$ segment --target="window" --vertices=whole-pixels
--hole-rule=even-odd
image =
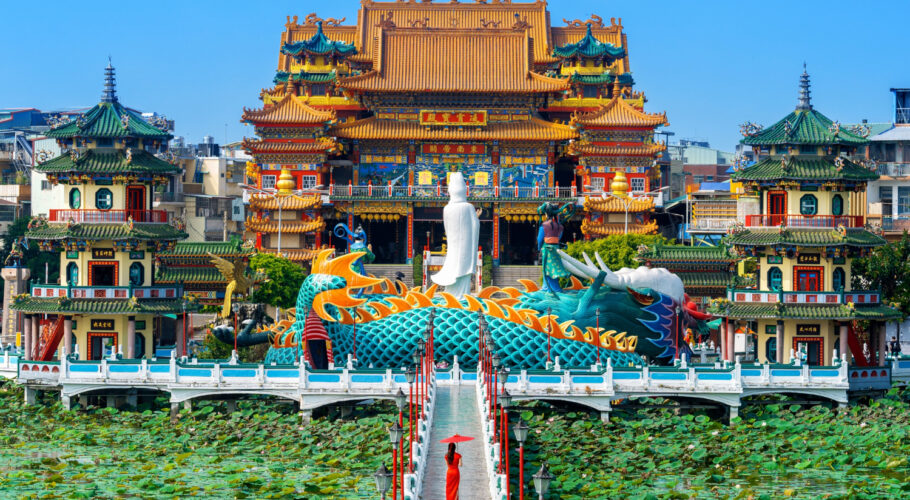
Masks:
[[[796,285],[796,291],[801,291],[814,292],[821,291],[822,287],[822,283],[821,268],[805,269],[795,268],[794,270]]]
[[[74,262],[72,262],[67,265],[66,272],[66,281],[69,286],[78,286],[78,273],[79,275],[78,265]]]
[[[782,286],[782,272],[779,268],[775,267],[771,267],[768,271],[768,285],[771,291],[780,291]]]
[[[631,192],[645,192],[645,179],[641,177],[634,177],[630,179]]]
[[[704,176],[700,175],[694,175],[693,178],[693,182],[697,184],[704,182]]]
[[[833,275],[832,279],[833,287],[835,291],[843,291],[845,282],[845,272],[842,268],[838,267],[833,271]]]
[[[69,205],[71,209],[81,209],[81,193],[78,188],[74,188],[70,191],[69,198]]]
[[[770,337],[766,342],[766,358],[767,362],[771,363],[775,363],[777,360],[776,356],[777,354],[777,347],[776,345],[777,341],[776,337]]]
[[[112,208],[113,203],[113,196],[111,191],[106,188],[101,188],[96,193],[96,208],[103,210],[107,210]]]
[[[706,177],[706,181],[709,182],[713,182],[715,178],[713,175],[709,175],[707,176]]]
[[[301,186],[300,184],[300,189],[315,189],[317,182],[317,176],[313,175],[304,175],[300,177]]]
[[[52,186],[51,182],[46,180],[42,180],[41,183],[41,190],[51,190],[53,186]]]
[[[605,183],[605,179],[602,177],[590,177],[590,186],[592,191],[603,191]]]
[[[144,279],[144,266],[140,263],[136,262],[136,263],[131,264],[130,268],[129,273],[130,284],[134,286],[142,286]]]
[[[841,195],[834,195],[832,199],[832,215],[839,216],[843,215],[843,199]]]
[[[598,87],[590,85],[584,85],[583,88],[583,98],[598,98]]]
[[[113,140],[108,138],[109,139],[103,139],[103,138],[97,140],[97,147],[113,147]]]
[[[815,215],[817,212],[817,200],[815,196],[810,194],[808,194],[801,197],[800,202],[800,213],[803,215]]]
[[[810,155],[817,154],[817,147],[813,145],[801,145],[800,148],[800,154],[806,155]]]
[[[898,187],[898,215],[906,215],[910,214],[910,187]]]
[[[274,189],[275,187],[277,176],[275,175],[263,175],[261,179],[261,185],[262,189]]]
[[[776,149],[776,154],[781,155],[789,154],[788,153],[789,151],[787,146],[777,146]]]
[[[327,91],[327,87],[326,84],[310,84],[311,92],[311,96],[318,96],[325,95]]]

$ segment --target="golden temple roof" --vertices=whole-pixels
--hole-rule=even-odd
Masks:
[[[317,193],[312,195],[300,196],[292,196],[281,203],[280,208],[283,210],[310,210],[322,206],[322,195]],[[255,194],[250,196],[249,203],[252,210],[279,210],[279,203],[274,195]]]
[[[598,236],[605,236],[619,234],[624,234],[625,230],[625,223],[605,223],[593,222],[586,219],[582,223],[581,227],[582,231],[585,235]],[[629,234],[656,234],[658,229],[655,221],[650,221],[645,224],[631,223],[627,226]]]
[[[282,249],[282,254],[288,259],[297,262],[305,262],[313,260],[323,248],[318,249]],[[277,250],[273,249],[260,249],[257,253],[266,254],[277,255]]]
[[[292,95],[286,95],[283,99],[274,105],[255,110],[245,108],[241,120],[252,122],[255,126],[292,124],[297,125],[318,125],[335,120],[335,113],[331,110],[326,111],[313,108],[304,103],[298,98]]]
[[[299,140],[281,139],[274,139],[258,140],[244,139],[242,143],[243,147],[252,154],[286,154],[317,153],[328,152],[334,149],[336,145],[335,141],[330,138],[320,138],[316,140],[304,142]]]
[[[534,44],[526,32],[507,29],[472,30],[439,28],[400,28],[380,31],[372,70],[360,75],[339,78],[339,86],[351,90],[386,92],[528,93],[547,92],[560,92],[569,88],[569,80],[544,76],[533,72],[531,51]]]
[[[341,138],[367,140],[405,139],[420,140],[511,140],[540,141],[563,140],[575,138],[579,135],[572,127],[545,121],[533,117],[526,121],[504,122],[491,122],[483,127],[464,127],[463,131],[452,127],[448,130],[423,126],[415,122],[384,120],[372,117],[333,126],[331,133]]]
[[[308,233],[322,230],[325,226],[325,221],[320,218],[308,221],[294,220],[281,220],[281,231],[284,233]],[[278,232],[278,220],[265,220],[248,217],[246,224],[246,230],[253,232],[274,233]]]
[[[653,156],[665,150],[665,146],[659,143],[627,145],[600,145],[588,142],[580,141],[576,141],[570,145],[568,153],[573,155],[580,156]]]
[[[613,196],[604,198],[585,196],[583,206],[586,212],[592,212],[625,213],[626,209],[624,204]],[[651,211],[654,207],[653,199],[649,197],[633,198],[628,196],[629,206],[629,213],[637,213]]]
[[[586,127],[615,127],[619,128],[634,127],[655,127],[663,125],[669,125],[665,113],[646,113],[633,107],[620,97],[615,97],[609,103],[600,106],[598,110],[590,113],[580,114],[573,116],[572,122]]]

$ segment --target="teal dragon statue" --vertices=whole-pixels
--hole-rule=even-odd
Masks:
[[[333,250],[320,251],[300,289],[295,309],[268,329],[270,347],[265,363],[291,363],[303,355],[310,338],[305,327],[317,315],[335,360],[355,353],[360,366],[405,367],[433,318],[436,359],[451,361],[457,356],[461,366],[474,367],[478,354],[480,316],[484,316],[499,355],[509,368],[543,368],[548,360],[558,357],[563,367],[588,367],[599,357],[604,364],[609,359],[614,366],[641,365],[643,358],[656,363],[669,363],[677,353],[690,353],[680,333],[707,318],[688,306],[679,278],[663,269],[608,270],[598,255],[599,268],[585,255],[586,264],[558,252],[570,273],[572,286],[555,295],[541,289],[531,280],[519,280],[524,289],[491,287],[459,300],[434,286],[425,291],[358,273],[352,266],[362,254],[355,252],[332,258]]]

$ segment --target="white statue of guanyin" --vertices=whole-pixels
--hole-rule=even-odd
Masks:
[[[467,200],[467,188],[462,173],[455,172],[450,175],[448,189],[450,199],[443,211],[443,219],[447,242],[446,254],[443,266],[439,272],[431,276],[432,282],[445,287],[445,291],[459,298],[469,293],[472,287],[476,264],[479,240],[479,219],[474,207]]]

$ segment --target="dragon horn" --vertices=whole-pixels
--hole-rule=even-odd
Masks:
[[[596,268],[596,266],[589,257],[586,252],[582,252],[582,255],[586,264],[590,267],[592,268]]]

